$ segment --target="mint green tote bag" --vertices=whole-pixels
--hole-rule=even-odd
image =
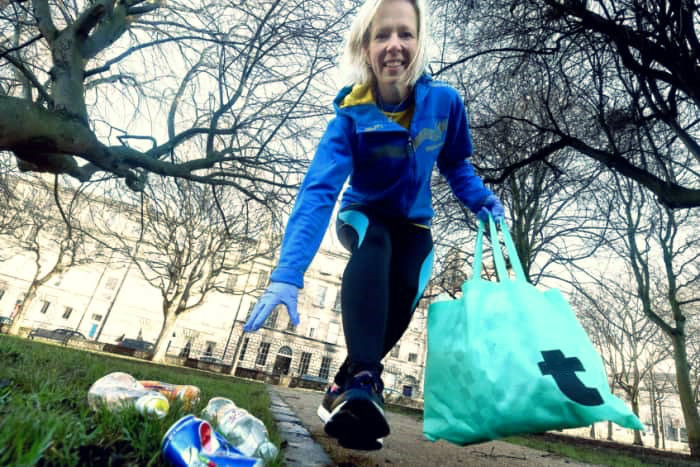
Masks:
[[[500,222],[500,229],[512,266],[513,277],[509,276],[498,240],[499,236],[494,220],[490,218],[489,223],[494,261],[499,281],[493,282],[481,279],[484,223],[480,223],[477,235],[472,278],[463,284],[461,298],[433,303],[428,310],[428,344],[424,391],[424,435],[431,441],[442,439],[462,445],[495,439],[521,433],[538,433],[550,430],[587,426],[595,422],[609,420],[623,427],[640,430],[645,428],[623,401],[612,395],[602,361],[562,294],[556,289],[540,290],[527,282],[505,221]]]

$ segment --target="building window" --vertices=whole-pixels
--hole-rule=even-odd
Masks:
[[[250,303],[249,308],[246,315],[246,322],[250,317],[252,312],[255,307],[256,303],[255,301],[254,301]]]
[[[307,352],[303,352],[301,356],[301,357],[299,365],[299,374],[302,375],[307,374],[310,362],[311,357],[311,353]]]
[[[264,342],[262,342],[258,350],[258,354],[256,360],[256,365],[265,365],[268,356],[270,345],[270,343]]]
[[[335,344],[337,343],[338,338],[340,330],[340,325],[337,323],[330,323],[328,327],[328,334],[326,340],[328,343]]]
[[[264,288],[266,284],[267,280],[267,273],[264,271],[259,271],[258,274],[257,284],[257,288]]]
[[[267,320],[265,325],[270,328],[275,328],[278,320],[280,306],[276,306],[271,313]]]
[[[189,358],[191,349],[192,341],[191,339],[188,339],[185,345],[181,350],[179,354],[180,358],[181,357]]]
[[[290,318],[288,322],[287,329],[285,330],[290,331],[294,331],[295,327],[295,326]]]
[[[116,277],[109,277],[106,282],[105,284],[105,288],[112,291],[116,289],[118,282],[118,278]]]
[[[410,362],[415,363],[417,360],[417,354],[415,353],[409,353],[408,356],[408,362]]]
[[[336,293],[336,297],[335,302],[333,307],[333,311],[339,313],[342,311],[341,298],[341,292],[339,288],[337,295]]]
[[[100,322],[102,319],[104,317],[100,314],[93,314],[92,316],[92,320],[95,321]]]
[[[671,424],[667,424],[667,434],[666,438],[669,440],[676,441],[678,440],[678,429]]]
[[[40,311],[40,313],[45,314],[50,306],[50,303],[51,302],[43,300],[45,301],[42,301],[42,305]]]
[[[64,314],[63,312],[62,318],[64,319],[68,319],[70,316],[73,310],[73,308],[71,307],[65,307]]]
[[[210,358],[213,354],[216,344],[216,342],[208,341],[206,343],[206,349],[204,353],[204,356],[209,356]]]
[[[399,358],[399,355],[400,347],[397,343],[391,351],[390,356],[393,358]]]
[[[236,274],[230,274],[227,279],[226,286],[227,290],[234,291],[236,288],[238,277]]]
[[[413,393],[413,387],[411,386],[405,385],[404,387],[403,385],[402,392],[403,396],[410,397],[412,397]]]
[[[249,343],[249,339],[250,338],[246,337],[243,342],[242,345],[238,358],[239,360],[243,360],[245,356],[246,352]]]
[[[331,359],[330,357],[323,357],[321,364],[321,366],[319,372],[319,377],[327,380],[329,376],[330,371]]]
[[[320,322],[321,321],[317,318],[311,318],[308,325],[307,332],[307,337],[313,338]]]
[[[314,302],[314,306],[320,307],[324,307],[325,303],[325,300],[327,292],[327,287],[323,286],[319,286],[316,292],[316,294]]]

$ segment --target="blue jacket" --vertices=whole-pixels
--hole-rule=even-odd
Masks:
[[[463,101],[455,89],[444,83],[434,80],[426,74],[419,79],[414,88],[414,109],[409,130],[386,117],[375,104],[362,104],[341,108],[344,97],[350,93],[352,86],[343,88],[334,101],[336,116],[329,123],[302,184],[286,228],[278,264],[270,279],[303,287],[303,276],[319,247],[329,223],[336,200],[346,180],[350,177],[349,185],[342,196],[341,209],[353,205],[361,205],[393,218],[404,219],[408,222],[429,225],[433,214],[430,181],[435,163],[450,185],[457,198],[473,212],[477,212],[491,192],[483,183],[467,159],[473,152],[471,136]]]

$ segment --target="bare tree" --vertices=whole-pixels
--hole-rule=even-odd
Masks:
[[[692,222],[693,212],[674,214],[671,210],[700,206],[700,152],[698,148],[698,77],[700,60],[696,38],[700,6],[690,1],[669,2],[536,0],[489,0],[435,2],[439,13],[450,24],[451,35],[438,35],[448,47],[432,69],[437,76],[457,77],[472,110],[476,139],[479,126],[487,128],[502,124],[519,130],[500,132],[499,145],[522,148],[515,158],[489,159],[480,170],[496,169],[487,181],[501,185],[514,173],[536,163],[548,164],[551,170],[575,179],[577,172],[595,174],[603,184],[623,177],[632,184],[626,188],[623,206],[635,206],[634,222],[618,218],[614,221],[630,227],[620,239],[618,254],[629,261],[644,314],[664,331],[673,344],[676,369],[692,455],[700,457],[700,425],[692,397],[686,348],[686,324],[696,302],[692,293],[694,245],[681,225]],[[587,197],[603,214],[618,198],[601,199],[603,189]],[[598,246],[607,229],[587,232]],[[658,270],[652,276],[648,267],[656,253]],[[650,248],[638,248],[637,239],[644,238]],[[661,205],[648,201],[646,194],[652,193]],[[655,284],[664,284],[664,291],[653,289]],[[642,237],[638,226],[645,223]],[[524,105],[507,105],[514,100]]]
[[[20,180],[14,179],[13,196],[10,204],[4,208],[15,216],[16,227],[5,233],[6,249],[11,252],[28,255],[32,258],[35,268],[26,291],[14,311],[13,320],[8,332],[12,334],[17,334],[29,306],[36,296],[38,290],[52,278],[63,273],[71,267],[94,260],[85,253],[85,238],[80,228],[80,221],[78,217],[82,207],[80,190],[61,190],[56,175],[54,182],[50,183],[40,177],[31,177]]]
[[[9,157],[4,157],[0,153],[0,206],[4,207],[0,212],[0,236],[4,236],[13,237],[15,229],[20,229],[22,225],[21,216],[21,211],[11,207],[18,204],[17,195],[14,191],[18,178],[18,173],[13,169],[9,163]],[[9,251],[0,251],[0,262],[9,258]]]
[[[269,203],[293,189],[307,159],[305,152],[309,121],[329,111],[316,78],[334,64],[344,12],[333,2],[311,2],[304,0],[264,0],[252,2],[211,2],[86,0],[66,3],[53,0],[9,1],[0,5],[0,150],[11,151],[22,170],[62,173],[84,182],[102,175],[121,177],[132,190],[144,190],[148,173],[177,177],[209,184],[233,186],[251,199]]]
[[[477,108],[494,105],[502,112],[497,118],[508,122],[524,124],[547,138],[521,154],[518,162],[508,161],[497,166],[501,171],[494,181],[504,180],[509,173],[535,161],[552,161],[552,157],[568,148],[567,158],[584,157],[645,187],[665,205],[674,209],[700,206],[700,145],[698,141],[700,94],[697,84],[700,80],[700,44],[697,39],[700,5],[690,0],[665,1],[599,0],[582,1],[562,0],[483,0],[467,2],[456,1],[436,2],[439,13],[450,20],[452,36],[443,40],[452,46],[433,67],[436,75],[444,75],[466,66],[471,76],[466,84]],[[515,81],[536,83],[536,98],[542,102],[545,119],[535,119],[517,109],[497,105],[498,100],[512,99],[511,93],[490,93],[504,89],[502,83]]]
[[[697,306],[700,301],[697,285],[700,278],[697,263],[700,258],[700,237],[694,227],[699,221],[692,210],[679,212],[672,210],[649,198],[648,194],[631,180],[614,176],[607,186],[617,208],[611,211],[611,221],[617,227],[610,230],[607,237],[609,246],[615,257],[624,261],[633,274],[635,291],[634,298],[647,319],[654,324],[671,344],[676,383],[688,435],[689,445],[693,456],[700,456],[700,421],[691,378],[691,360],[689,356],[689,343],[694,340],[690,337],[688,324],[697,321]]]
[[[529,82],[519,83],[516,79],[494,83],[485,93],[503,98],[472,97],[473,88],[469,86],[471,76],[467,70],[454,69],[449,76],[463,91],[470,106],[475,152],[472,162],[504,202],[514,242],[528,280],[535,284],[546,281],[551,285],[562,278],[561,270],[566,270],[571,262],[584,261],[593,256],[599,245],[589,241],[591,237],[599,238],[599,231],[606,228],[607,219],[596,206],[598,194],[591,183],[599,174],[598,168],[592,164],[574,160],[569,150],[553,155],[547,160],[534,160],[500,177],[501,170],[492,168],[516,163],[525,154],[533,148],[549,146],[551,135],[533,130],[528,124],[501,119],[503,113],[519,113],[534,121],[547,120],[549,113],[537,94],[537,85]],[[436,179],[434,185],[436,213],[435,232],[437,246],[453,251],[473,243],[474,216],[455,200],[444,180]],[[453,261],[437,271],[439,277],[453,265]],[[460,225],[468,228],[458,230]]]
[[[633,412],[640,417],[640,395],[644,383],[657,365],[669,358],[668,340],[658,333],[658,329],[644,314],[636,297],[633,274],[629,270],[611,271],[601,277],[593,277],[592,283],[586,284],[578,283],[576,297],[573,301],[578,316],[601,355],[611,376],[611,389],[620,388],[631,403]],[[634,431],[634,444],[643,445],[640,431]]]
[[[111,243],[127,255],[147,282],[161,293],[161,309],[162,326],[155,344],[154,361],[163,361],[167,347],[167,336],[171,335],[179,317],[200,307],[212,291],[226,292],[225,272],[234,270],[240,263],[249,262],[250,242],[261,242],[272,226],[270,218],[260,214],[261,206],[252,202],[234,190],[222,187],[217,188],[216,198],[210,187],[183,180],[155,176],[143,194],[132,197],[131,203],[121,203],[123,210],[119,217],[129,221],[107,226],[109,219],[99,219],[99,213],[94,213],[94,223],[110,228],[111,233],[105,230],[106,238],[112,238]],[[110,211],[106,215],[111,217],[115,214]]]
[[[663,403],[670,394],[676,394],[677,392],[673,383],[673,375],[666,372],[652,370],[648,375],[647,388],[649,392],[649,403],[651,410],[651,415],[654,434],[654,447],[665,449],[664,417],[663,408]]]
[[[689,360],[691,381],[693,397],[696,405],[700,405],[700,313],[690,317],[687,324],[688,328],[687,351]]]

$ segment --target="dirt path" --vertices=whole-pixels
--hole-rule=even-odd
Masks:
[[[385,440],[384,448],[380,451],[368,452],[348,450],[340,447],[335,440],[326,436],[320,421],[316,415],[316,409],[321,398],[321,393],[313,391],[276,386],[272,387],[297,415],[316,441],[324,448],[337,466],[347,467],[372,466],[442,466],[517,467],[549,467],[556,466],[579,467],[601,467],[575,461],[548,453],[497,441],[462,447],[442,441],[433,443],[425,439],[422,434],[422,424],[411,416],[388,412],[387,416],[392,432]]]

